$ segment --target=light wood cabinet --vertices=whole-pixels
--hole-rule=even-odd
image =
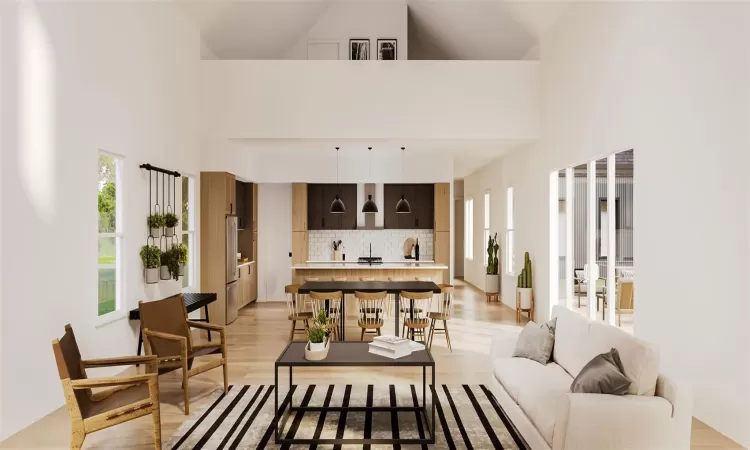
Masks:
[[[257,232],[258,228],[258,183],[252,183],[252,230]]]
[[[434,261],[439,264],[443,264],[449,267],[451,266],[450,259],[450,232],[436,231],[434,234]],[[445,280],[449,280],[450,269],[444,271],[445,273],[443,279]],[[450,283],[450,281],[445,281],[446,283]]]
[[[292,187],[292,231],[296,232],[299,231],[307,231],[308,200],[307,183],[294,183]]]
[[[307,261],[308,257],[308,231],[293,231],[292,234],[292,264],[303,264]]]
[[[248,303],[251,302],[256,301],[258,296],[258,288],[257,267],[257,263],[249,264],[249,299]]]
[[[253,261],[257,262],[258,238],[257,233],[258,232],[253,232],[252,235],[252,261]]]
[[[241,308],[247,304],[249,296],[249,290],[247,284],[249,277],[245,271],[247,266],[243,266],[238,268],[238,296],[239,308]]]
[[[450,197],[450,183],[436,183],[434,186],[434,230],[437,232],[446,232],[450,231],[450,206],[451,202]]]
[[[234,175],[227,173],[223,173],[225,185],[225,189],[226,195],[224,204],[225,206],[225,214],[237,214],[236,189],[236,180]]]

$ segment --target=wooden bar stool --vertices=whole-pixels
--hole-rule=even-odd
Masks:
[[[386,299],[388,295],[386,291],[371,293],[356,291],[354,295],[357,300],[358,320],[358,325],[361,329],[361,339],[363,342],[365,334],[372,334],[381,335],[381,329],[384,323],[384,317],[386,309]]]
[[[427,335],[426,330],[430,324],[430,320],[427,315],[433,298],[433,292],[415,292],[403,291],[400,293],[402,301],[402,310],[407,311],[404,315],[404,324],[406,329],[411,336],[412,341],[417,335],[421,336],[423,343],[427,344]]]
[[[436,303],[436,307],[427,315],[431,320],[429,335],[429,347],[431,348],[434,335],[436,332],[444,334],[450,351],[452,352],[447,323],[452,313],[454,288],[455,287],[451,285],[442,284],[438,286],[441,288],[441,299]],[[437,328],[436,325],[437,321],[443,321],[443,328]]]
[[[486,302],[490,302],[499,301],[499,293],[495,292],[486,292]]]
[[[306,334],[309,327],[309,322],[312,318],[312,311],[309,311],[304,302],[299,299],[299,291],[300,285],[293,284],[285,286],[286,301],[288,312],[288,318],[291,322],[291,328],[289,340],[293,342],[295,333],[303,333],[306,339]],[[295,328],[298,321],[303,322],[304,328]]]
[[[312,308],[313,316],[317,316],[321,309],[326,310],[328,317],[328,328],[330,332],[330,336],[331,340],[338,340],[341,335],[340,329],[343,325],[341,318],[341,313],[343,298],[343,294],[341,290],[334,292],[310,292],[310,297],[313,305]]]

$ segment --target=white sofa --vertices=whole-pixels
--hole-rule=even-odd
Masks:
[[[512,357],[520,329],[516,331],[503,331],[494,337],[490,354],[492,366],[489,386],[499,403],[533,450],[590,450],[621,449],[646,450],[689,449],[692,417],[692,391],[686,385],[672,381],[658,373],[658,352],[653,346],[614,327],[590,321],[580,315],[561,306],[555,306],[552,317],[557,317],[555,342],[552,361],[545,366],[529,359]],[[613,347],[617,349],[623,363],[625,374],[631,382],[628,396],[572,393],[569,388],[574,378],[595,355],[609,351]]]

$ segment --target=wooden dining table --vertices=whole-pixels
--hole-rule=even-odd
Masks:
[[[310,281],[303,284],[299,289],[299,294],[308,294],[311,292],[335,292],[340,291],[344,294],[352,294],[356,291],[365,292],[386,292],[394,295],[394,305],[395,335],[399,336],[400,329],[399,324],[399,312],[400,294],[402,291],[415,292],[427,292],[440,293],[441,289],[437,284],[431,281],[343,281],[339,282],[331,281]],[[345,306],[346,302],[342,299],[341,323],[339,325],[341,340],[345,340],[345,328],[344,324],[346,316]],[[413,299],[410,303],[410,315],[413,319]],[[326,301],[326,310],[329,304]]]

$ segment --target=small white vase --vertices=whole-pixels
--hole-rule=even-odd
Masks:
[[[162,234],[162,228],[160,227],[156,228],[151,228],[150,231],[150,236],[154,238],[160,238]]]
[[[165,235],[166,237],[170,237],[174,236],[174,227],[165,227]]]
[[[520,298],[520,305],[522,309],[530,309],[532,300],[532,288],[517,288],[517,291]]]
[[[178,275],[180,276],[184,276],[185,272],[185,264],[181,264],[180,266]]]
[[[342,261],[342,254],[341,250],[334,250],[333,253],[333,260],[336,261]]]
[[[145,282],[148,284],[154,284],[159,282],[159,269],[157,268],[149,268],[145,269]]]
[[[164,265],[160,266],[160,279],[163,280],[169,280],[171,277],[168,266]]]
[[[309,347],[310,351],[316,352],[319,351],[323,351],[325,348],[325,342],[316,343],[310,342],[309,343]]]
[[[485,274],[485,293],[499,293],[499,274]]]

